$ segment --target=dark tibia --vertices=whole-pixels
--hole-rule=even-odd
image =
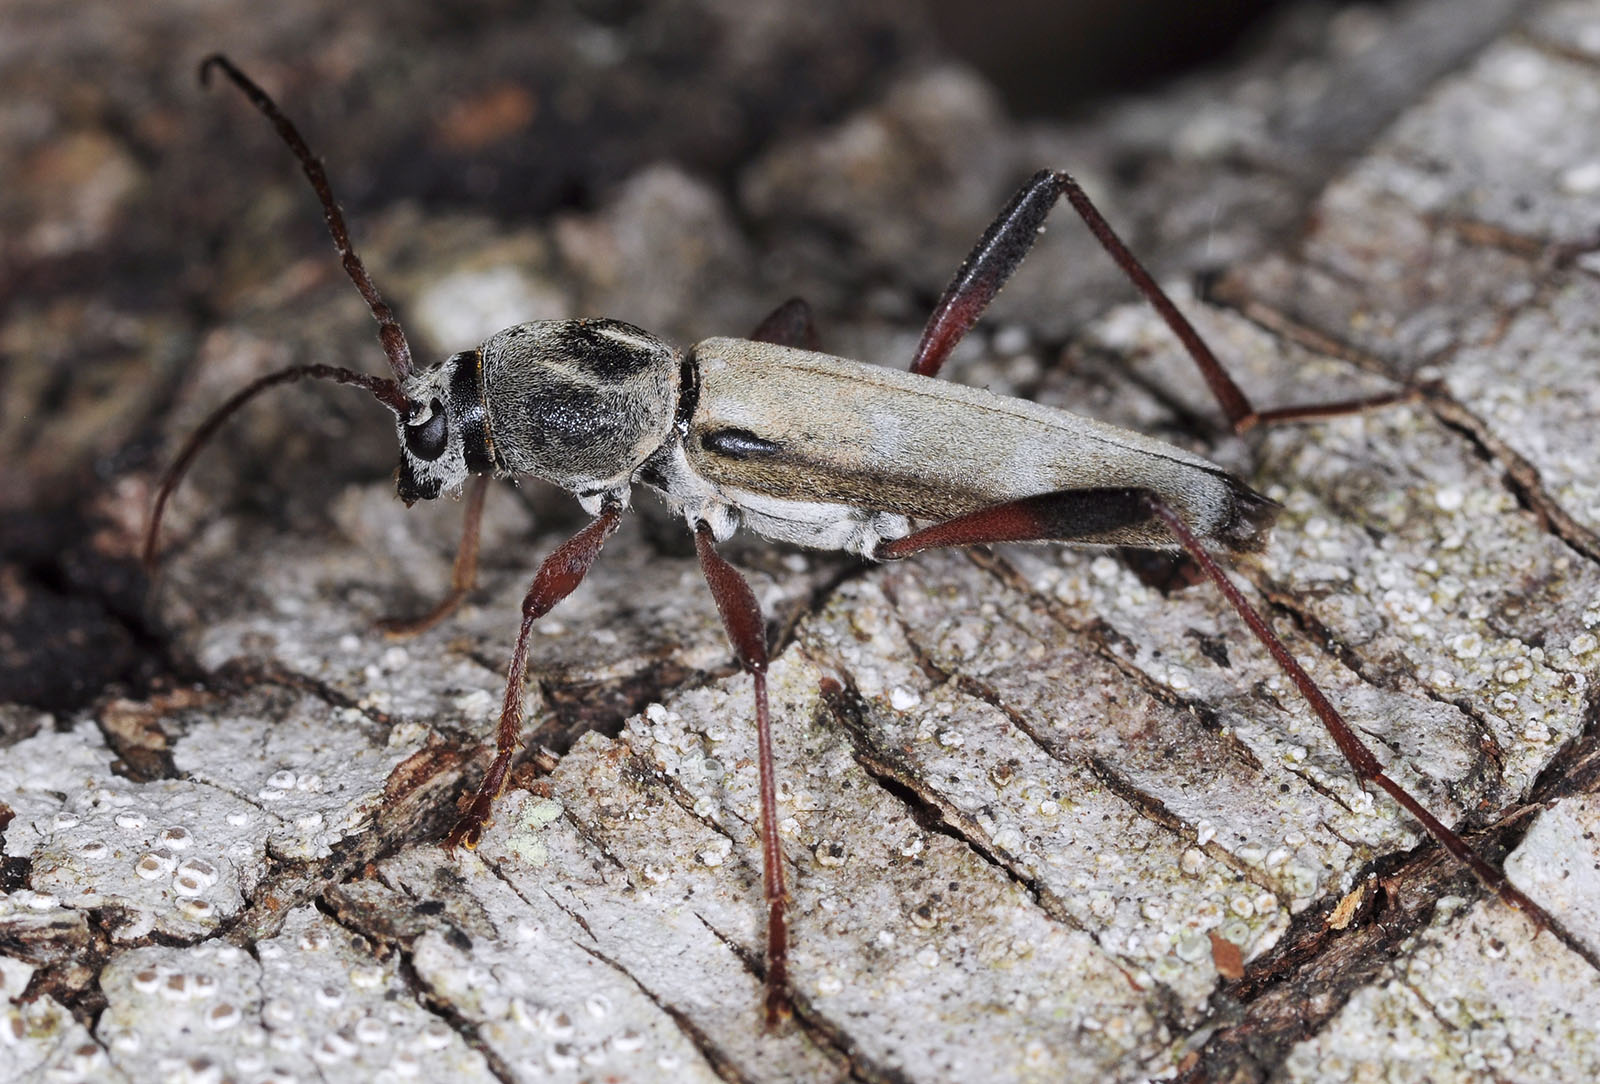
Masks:
[[[768,908],[768,939],[766,953],[766,1020],[770,1027],[791,1014],[787,972],[787,934],[783,855],[778,835],[775,777],[766,684],[767,652],[765,624],[758,603],[743,576],[716,553],[711,528],[701,523],[694,532],[697,554],[727,632],[742,667],[751,673],[754,683],[758,748],[764,898]]]
[[[818,347],[819,340],[812,311],[808,303],[796,296],[781,304],[756,327],[750,336],[751,340],[815,351]]]
[[[1358,412],[1413,398],[1415,392],[1408,391],[1334,403],[1296,406],[1258,412],[1221,364],[1204,339],[1122,241],[1073,178],[1063,171],[1041,170],[1028,180],[990,225],[952,279],[926,323],[911,369],[921,375],[936,376],[952,351],[978,319],[1028,254],[1047,216],[1063,195],[1112,259],[1162,317],[1190,355],[1232,427],[1238,433],[1258,424],[1314,419]]]
[[[941,523],[880,546],[875,556],[884,559],[903,557],[928,548],[1017,541],[1068,541],[1111,526],[1160,520],[1202,571],[1210,579],[1310,705],[1359,779],[1378,786],[1424,827],[1433,838],[1505,902],[1527,913],[1537,925],[1561,929],[1550,915],[1509,882],[1504,873],[1477,855],[1460,836],[1441,822],[1384,771],[1378,759],[1343,718],[1279,638],[1223,572],[1199,538],[1178,513],[1148,489],[1119,489],[1062,491],[1011,502]]]
[[[1351,415],[1402,403],[1415,401],[1422,397],[1425,390],[1421,387],[1412,387],[1396,392],[1365,397],[1270,409],[1258,412],[1251,423],[1262,426],[1303,421],[1310,421]]]
[[[470,804],[447,836],[444,845],[448,850],[460,846],[472,849],[478,845],[483,830],[490,822],[493,803],[504,788],[519,741],[523,712],[523,695],[529,638],[533,623],[573,591],[587,575],[603,545],[620,523],[621,509],[615,506],[606,508],[601,515],[548,556],[538,570],[522,604],[522,619],[507,677],[507,683],[496,735],[496,754]]]
[[[166,504],[199,452],[229,417],[259,393],[269,388],[306,379],[319,379],[360,387],[368,391],[403,418],[411,406],[394,381],[337,367],[314,364],[294,366],[265,375],[253,381],[216,408],[188,438],[160,482],[144,540],[142,560],[147,569],[155,568],[160,526]]]
[[[486,493],[490,479],[487,474],[473,477],[468,490],[463,530],[452,570],[452,584],[449,593],[429,612],[414,618],[389,618],[378,621],[379,628],[391,637],[407,637],[419,634],[434,626],[452,613],[475,585],[481,522]]]
[[[1041,170],[1026,182],[999,216],[993,221],[950,282],[925,327],[911,371],[934,377],[953,349],[970,330],[1031,249],[1041,227],[1060,197],[1064,194],[1098,241],[1167,323],[1191,355],[1231,423],[1238,430],[1253,424],[1255,409],[1219,363],[1207,344],[1098,212],[1076,181],[1065,172]]]
[[[1232,427],[1241,432],[1256,423],[1256,412],[1249,400],[1228,374],[1202,337],[1112,229],[1074,179],[1064,172],[1052,173],[1063,193],[1095,237],[1124,273],[1162,317],[1193,359]]]
[[[1504,873],[1477,855],[1458,834],[1434,817],[1422,804],[1385,773],[1380,762],[1339,713],[1258,612],[1247,601],[1180,516],[1152,493],[1144,494],[1150,514],[1160,518],[1239,615],[1308,702],[1360,779],[1377,785],[1418,822],[1443,847],[1472,871],[1479,881],[1508,904],[1527,913],[1537,925],[1560,928],[1550,915],[1509,882]]]
[[[202,85],[208,84],[211,70],[220,69],[270,122],[296,157],[322,205],[325,220],[346,272],[366,302],[379,326],[380,339],[395,379],[402,382],[411,374],[413,367],[410,349],[402,329],[380,294],[350,242],[347,228],[322,165],[309,148],[295,126],[264,91],[222,54],[213,54],[200,63],[199,75]]]

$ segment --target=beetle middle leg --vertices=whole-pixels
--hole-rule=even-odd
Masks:
[[[763,892],[768,911],[765,1014],[768,1025],[776,1024],[792,1013],[788,992],[786,900],[782,849],[778,834],[775,774],[766,682],[768,659],[765,624],[759,605],[744,576],[716,552],[711,526],[702,522],[696,526],[694,535],[697,554],[726,631],[742,667],[753,675],[756,711],[763,867]]]
[[[770,343],[814,351],[818,348],[819,340],[812,309],[803,298],[793,297],[781,304],[759,323],[748,338],[753,341]]]
[[[490,475],[477,475],[469,482],[462,535],[453,565],[450,590],[432,610],[413,618],[394,617],[381,619],[377,626],[389,636],[399,638],[417,635],[431,628],[450,615],[475,587],[483,509]]]
[[[1074,178],[1064,171],[1040,170],[1025,183],[985,231],[944,290],[924,329],[910,370],[920,375],[936,376],[953,349],[970,330],[1031,249],[1049,213],[1064,196],[1108,254],[1169,326],[1191,356],[1235,432],[1242,432],[1256,425],[1342,415],[1387,406],[1416,397],[1417,389],[1325,403],[1299,405],[1259,411],[1230,376],[1204,339],[1108,224]]]

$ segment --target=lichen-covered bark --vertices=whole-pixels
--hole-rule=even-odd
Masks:
[[[356,219],[356,240],[420,346],[443,354],[521,318],[605,311],[681,338],[746,330],[788,293],[811,295],[830,351],[905,365],[926,301],[1015,182],[1040,164],[1072,167],[1173,290],[1261,407],[1417,386],[1415,402],[1363,416],[1228,437],[1191,364],[1063,211],[951,375],[1133,426],[1207,453],[1285,505],[1268,549],[1231,571],[1394,774],[1562,922],[1543,932],[1481,888],[1380,796],[1365,793],[1301,698],[1208,586],[1158,590],[1121,557],[1036,546],[937,554],[879,568],[743,542],[729,547],[771,620],[780,819],[791,897],[795,1021],[765,1030],[753,703],[691,554],[644,497],[583,587],[535,628],[525,758],[479,850],[450,856],[437,846],[458,798],[482,773],[520,599],[537,561],[579,523],[564,495],[498,484],[490,494],[480,586],[456,617],[412,641],[384,640],[374,620],[428,605],[447,585],[459,505],[404,509],[391,497],[388,417],[340,389],[284,392],[237,419],[174,502],[162,575],[142,612],[129,559],[161,457],[231,388],[291,361],[375,362],[370,323],[324,249],[310,197],[236,101],[146,90],[213,134],[182,151],[160,107],[89,137],[52,113],[36,142],[0,131],[23,184],[0,213],[45,224],[7,236],[6,391],[7,557],[0,574],[11,697],[0,716],[0,1079],[156,1079],[1315,1080],[1591,1079],[1600,1069],[1600,927],[1595,676],[1600,668],[1600,502],[1596,490],[1600,5],[1437,2],[1289,17],[1232,67],[1075,124],[1010,122],[980,79],[942,61],[905,11],[885,17],[905,50],[868,79],[839,51],[833,111],[751,151],[714,127],[684,142],[701,173],[642,152],[620,176],[595,152],[595,207],[530,217],[488,180],[490,213],[377,202]],[[316,109],[319,85],[286,60],[262,66],[345,192],[397,159],[358,160],[380,136],[416,129],[405,97]],[[545,135],[507,80],[441,108],[439,133]],[[133,253],[176,267],[171,294],[88,276],[72,253]],[[820,41],[810,18],[755,4],[740,29],[748,49]],[[537,28],[601,55],[606,42],[558,16],[528,17],[487,64],[508,65]],[[216,252],[146,248],[159,209],[215,238]],[[77,657],[95,700],[48,714],[19,703],[71,703],[50,667]],[[626,117],[695,115],[709,89],[665,99]],[[237,217],[208,227],[191,169]],[[118,392],[105,399],[58,368],[71,360]],[[376,41],[356,15],[325,41]],[[378,63],[320,59],[324,80]],[[85,612],[80,635],[37,635]],[[146,150],[201,158],[174,172]],[[570,71],[571,95],[611,83]]]

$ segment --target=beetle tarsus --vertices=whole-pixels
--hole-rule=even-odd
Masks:
[[[470,851],[475,851],[481,841],[482,832],[492,823],[487,817],[487,808],[481,818],[472,814],[463,817],[454,825],[441,845],[448,852],[453,852],[457,847]]]

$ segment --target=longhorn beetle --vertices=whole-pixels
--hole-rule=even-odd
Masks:
[[[1259,412],[1070,176],[1046,169],[1029,179],[987,229],[940,297],[906,373],[817,353],[810,309],[797,299],[778,307],[748,339],[712,338],[681,351],[644,330],[610,318],[519,323],[427,369],[414,364],[405,335],[354,250],[322,166],[276,103],[224,56],[212,55],[200,65],[201,82],[218,69],[270,120],[311,181],[345,270],[373,312],[392,379],[325,365],[295,365],[256,379],[223,403],[190,436],[160,482],[145,538],[144,560],[154,566],[162,509],[198,452],[228,417],[265,389],[311,377],[364,388],[394,413],[401,451],[396,490],[407,506],[469,483],[466,523],[449,594],[432,612],[413,621],[388,623],[391,633],[419,632],[447,616],[473,584],[483,497],[489,476],[534,475],[573,492],[593,520],[543,561],[525,597],[499,718],[494,760],[443,845],[475,848],[508,777],[519,736],[529,639],[533,624],[579,585],[627,510],[635,483],[653,488],[686,523],[737,661],[753,678],[759,756],[760,830],[767,923],[765,1012],[770,1025],[789,1013],[785,892],[765,672],[769,660],[763,616],[745,578],[715,550],[742,525],[774,540],[886,562],[937,547],[1032,541],[1187,552],[1310,704],[1361,781],[1381,788],[1487,887],[1542,928],[1554,920],[1394,781],[1213,558],[1210,546],[1236,554],[1260,549],[1278,507],[1205,459],[1144,436],[1047,407],[936,379],[941,366],[1024,258],[1049,212],[1063,196],[1184,345],[1236,432],[1265,423],[1331,416],[1391,404],[1409,393]]]

